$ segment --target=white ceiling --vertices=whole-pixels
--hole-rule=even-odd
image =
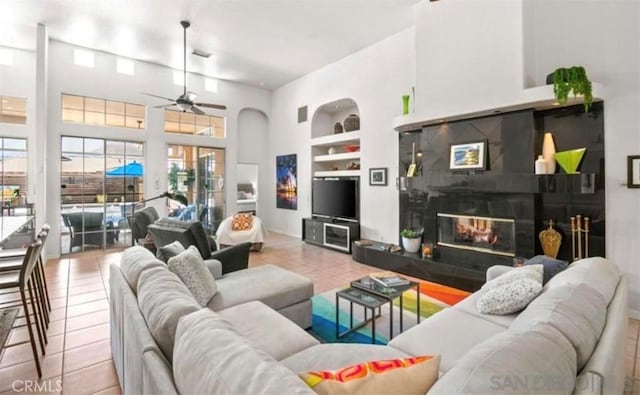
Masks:
[[[413,25],[413,5],[422,0],[0,0],[0,45],[28,49],[35,49],[35,26],[39,23],[46,25],[51,38],[70,43],[182,69],[182,29],[179,20],[189,20],[192,24],[187,36],[188,70],[212,77],[241,82],[273,89]],[[208,60],[190,54],[194,48],[214,54]]]

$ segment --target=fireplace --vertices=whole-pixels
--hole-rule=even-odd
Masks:
[[[466,250],[511,257],[515,256],[516,249],[515,244],[516,235],[515,230],[515,221],[512,219],[439,213],[437,214],[438,224],[438,245]]]

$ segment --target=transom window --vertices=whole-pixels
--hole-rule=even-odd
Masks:
[[[136,129],[142,129],[146,127],[145,110],[145,106],[136,104],[67,94],[62,94],[62,118],[64,122],[106,126],[122,127]]]
[[[26,124],[26,98],[13,97],[7,96],[0,96],[0,123]]]
[[[208,136],[216,138],[224,138],[226,134],[226,117],[210,115],[200,115],[192,113],[175,110],[165,109],[165,131],[169,133],[175,133],[195,135]]]

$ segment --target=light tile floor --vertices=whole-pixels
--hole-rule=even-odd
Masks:
[[[0,357],[0,394],[19,392],[79,394],[121,394],[111,357],[109,338],[108,285],[109,263],[119,263],[121,251],[90,251],[49,261],[46,270],[52,305],[51,323],[48,330],[49,342],[43,362],[43,377],[39,384],[38,391],[23,391],[29,380],[37,380],[26,328],[18,327],[12,330],[5,349]],[[314,282],[316,294],[344,285],[377,269],[353,261],[349,255],[305,244],[298,239],[271,232],[263,252],[251,254],[250,266],[272,263],[306,276]],[[640,395],[640,325],[638,320],[630,320],[625,358],[628,378],[628,394]],[[0,294],[0,308],[9,300],[18,297],[17,293]],[[24,318],[19,318],[15,325],[24,325]]]

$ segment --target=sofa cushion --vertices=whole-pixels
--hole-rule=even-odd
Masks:
[[[412,356],[398,349],[389,346],[369,344],[326,343],[313,346],[294,354],[287,358],[280,361],[283,366],[287,367],[295,372],[301,372],[313,370],[335,370],[348,365],[356,364],[370,360],[377,360],[406,358]]]
[[[413,327],[394,338],[387,344],[410,355],[441,355],[440,367],[441,371],[446,372],[475,345],[493,336],[506,331],[504,327],[452,308],[447,308],[433,315],[418,325]]]
[[[528,329],[526,332],[510,330],[495,336],[474,347],[450,370],[437,381],[429,391],[429,395],[476,394],[522,394],[526,393],[545,394],[571,394],[574,389],[576,377],[576,355],[574,349],[564,336],[553,327],[542,325]]]
[[[222,281],[218,281],[218,292],[211,300],[207,306],[214,311],[217,311],[246,302],[257,300],[276,310],[310,299],[313,295],[313,283],[307,278],[296,273],[268,264],[267,264],[225,274]]]
[[[494,279],[486,283],[480,291],[480,295],[477,301],[477,308],[480,313],[487,314],[496,314],[500,315],[511,314],[521,310],[525,307],[542,291],[543,265],[532,265],[518,268]]]
[[[184,316],[177,328],[173,366],[174,379],[178,393],[185,394],[313,394],[315,393],[294,373],[274,360],[266,352],[254,348],[249,342],[230,327],[228,323],[215,313],[206,309]]]
[[[568,283],[577,284],[583,283],[590,286],[601,294],[608,305],[614,294],[620,278],[620,273],[618,267],[612,262],[606,259],[599,257],[593,257],[580,260],[572,263],[566,269],[555,276],[545,285],[543,292],[556,287],[561,287]]]
[[[424,395],[438,378],[439,356],[419,356],[408,358],[388,360],[370,361],[345,367],[336,371],[316,371],[301,373],[300,376],[316,393],[328,395],[339,394],[392,394],[401,389],[402,394]]]
[[[221,317],[229,322],[239,334],[246,338],[253,347],[265,351],[273,358],[279,361],[293,354],[318,344],[318,340],[279,313],[260,302],[254,301],[227,308],[218,312]]]
[[[217,291],[217,286],[214,278],[212,274],[207,268],[199,252],[195,246],[190,246],[189,248],[177,256],[170,258],[167,265],[170,271],[177,275],[180,279],[187,287],[201,307],[205,307]]]
[[[540,264],[544,266],[543,277],[543,285],[545,284],[554,276],[567,268],[569,262],[542,255],[537,255],[532,258],[527,260],[524,264],[525,266],[532,265],[536,265]]]
[[[138,305],[147,324],[150,332],[167,359],[172,362],[174,340],[178,321],[185,315],[201,309],[192,294],[177,276],[165,268],[151,268],[142,272],[138,284]]]
[[[180,254],[185,251],[185,247],[180,242],[176,240],[176,241],[161,247],[157,251],[157,257],[161,260],[166,263],[171,258]]]
[[[156,267],[164,268],[165,266],[162,262],[155,258],[150,251],[140,246],[135,246],[125,250],[121,257],[120,270],[129,285],[135,294],[137,292],[139,276],[145,269]]]
[[[578,371],[585,365],[595,348],[606,321],[607,308],[603,298],[599,293],[589,286],[584,284],[569,284],[565,286],[551,289],[543,294],[534,301],[516,318],[509,330],[523,330],[541,323],[547,324],[554,327],[566,337],[576,350]]]

